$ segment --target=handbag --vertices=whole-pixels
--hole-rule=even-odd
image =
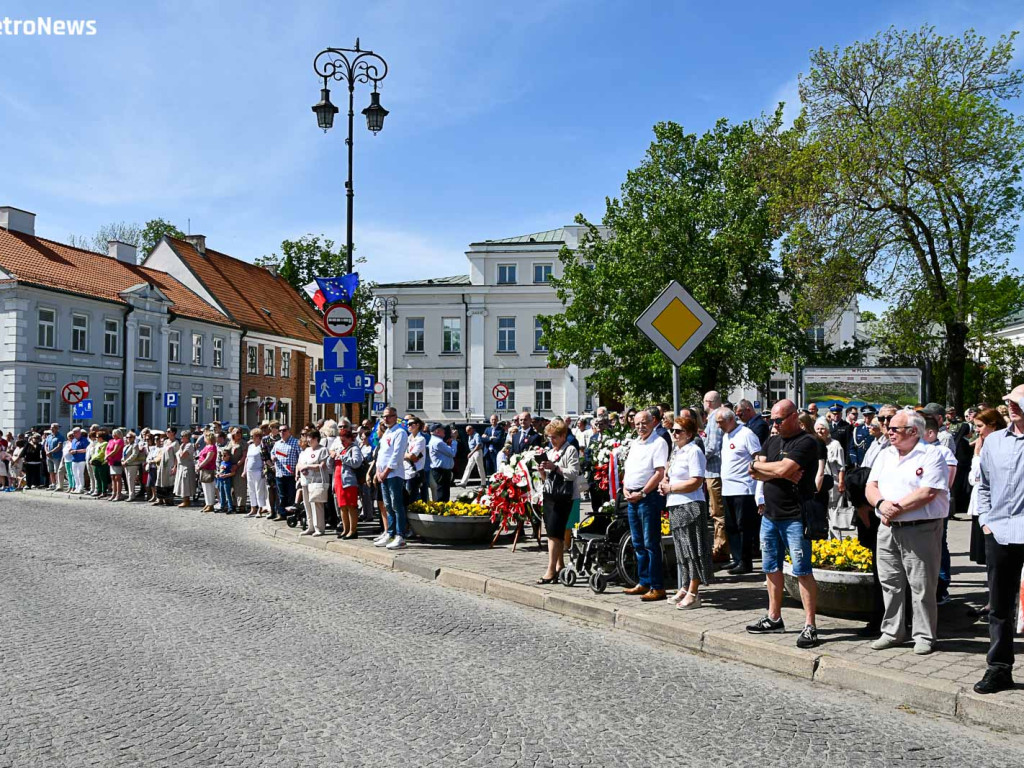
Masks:
[[[562,500],[573,498],[575,489],[575,482],[566,479],[561,474],[551,473],[548,480],[549,488],[548,495],[555,499]]]
[[[326,503],[328,496],[328,484],[320,482],[311,482],[303,488],[307,499],[312,503]]]
[[[829,539],[830,529],[827,503],[822,501],[820,497],[827,498],[834,484],[834,478],[830,475],[826,474],[823,478],[821,490],[814,494],[809,499],[801,500],[801,516],[803,524],[805,538],[811,541]]]
[[[199,479],[198,477],[200,483],[212,483],[215,479],[215,475],[213,470],[207,469],[201,469],[199,472]]]

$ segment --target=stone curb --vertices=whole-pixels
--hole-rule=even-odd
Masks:
[[[324,538],[299,537],[298,533],[264,521],[259,525],[263,534],[313,548],[344,555],[365,563],[408,573],[445,586],[457,588],[660,641],[718,659],[735,661],[805,679],[817,684],[860,692],[910,708],[951,717],[963,722],[1019,734],[1024,733],[1024,707],[1004,698],[981,696],[953,682],[912,676],[896,671],[857,663],[838,657],[790,648],[749,636],[693,628],[678,624],[668,619],[616,608],[534,587],[473,572],[428,563],[407,552],[395,555],[387,551]]]

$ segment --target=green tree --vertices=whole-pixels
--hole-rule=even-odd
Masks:
[[[281,243],[280,254],[276,253],[255,259],[258,265],[275,267],[281,276],[312,304],[304,289],[316,277],[335,277],[345,274],[346,258],[344,246],[335,248],[335,242],[324,235],[306,234],[297,240],[286,240]],[[377,341],[379,314],[373,307],[373,282],[361,282],[355,293],[352,304],[357,316],[357,346],[359,363],[365,370],[375,370],[377,361]],[[362,263],[366,259],[356,258],[355,263]]]
[[[1008,267],[1005,256],[1012,251],[1022,205],[1021,160],[1024,153],[1024,122],[1009,111],[1006,102],[1019,96],[1024,74],[1012,68],[1014,33],[991,45],[971,30],[958,38],[942,37],[927,26],[916,33],[891,29],[850,48],[813,51],[810,72],[801,82],[802,113],[780,144],[784,162],[772,169],[774,187],[788,232],[783,244],[784,265],[797,278],[799,313],[828,315],[858,293],[886,298],[894,305],[886,320],[893,350],[912,358],[938,352],[944,359],[946,400],[961,409],[964,402],[964,375],[971,339],[990,338],[992,329],[980,320],[1000,314],[1004,297],[994,297],[986,288],[1006,278],[1019,283],[1019,276]],[[1011,302],[1020,305],[1020,289],[1011,292]],[[919,333],[922,328],[938,330],[937,336]]]
[[[161,218],[147,221],[140,234],[140,240],[138,244],[140,261],[150,254],[164,236],[179,238],[184,238],[186,234],[173,224]]]
[[[780,297],[783,286],[771,245],[778,235],[765,194],[758,183],[758,157],[764,134],[779,130],[780,113],[766,122],[730,125],[725,119],[699,137],[670,122],[654,126],[654,139],[641,166],[628,172],[619,199],[608,199],[602,230],[578,216],[577,222],[587,227],[576,252],[562,249],[563,277],[553,282],[566,311],[540,320],[551,366],[573,363],[594,370],[590,380],[603,393],[621,393],[637,402],[667,400],[671,390],[671,365],[633,323],[672,279],[678,280],[717,320],[718,327],[680,369],[682,397],[713,388],[725,390],[741,382],[765,382],[776,367],[789,365],[784,354],[797,334]]]

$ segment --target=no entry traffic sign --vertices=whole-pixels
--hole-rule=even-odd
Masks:
[[[74,405],[87,398],[89,391],[89,386],[87,382],[83,381],[69,382],[62,388],[61,395],[63,401],[68,404]]]
[[[498,401],[503,401],[507,399],[509,395],[509,390],[506,384],[499,383],[493,387],[492,392],[493,397]]]

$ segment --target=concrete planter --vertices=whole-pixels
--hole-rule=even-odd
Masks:
[[[442,516],[409,512],[408,518],[411,529],[419,536],[428,541],[457,544],[490,542],[498,525],[491,522],[490,516]]]
[[[863,618],[871,614],[873,603],[873,578],[872,573],[837,571],[815,568],[813,572],[818,588],[817,611],[825,615],[854,618]],[[800,596],[797,578],[792,575],[791,563],[784,563],[783,568],[786,591],[789,596],[799,602]]]

